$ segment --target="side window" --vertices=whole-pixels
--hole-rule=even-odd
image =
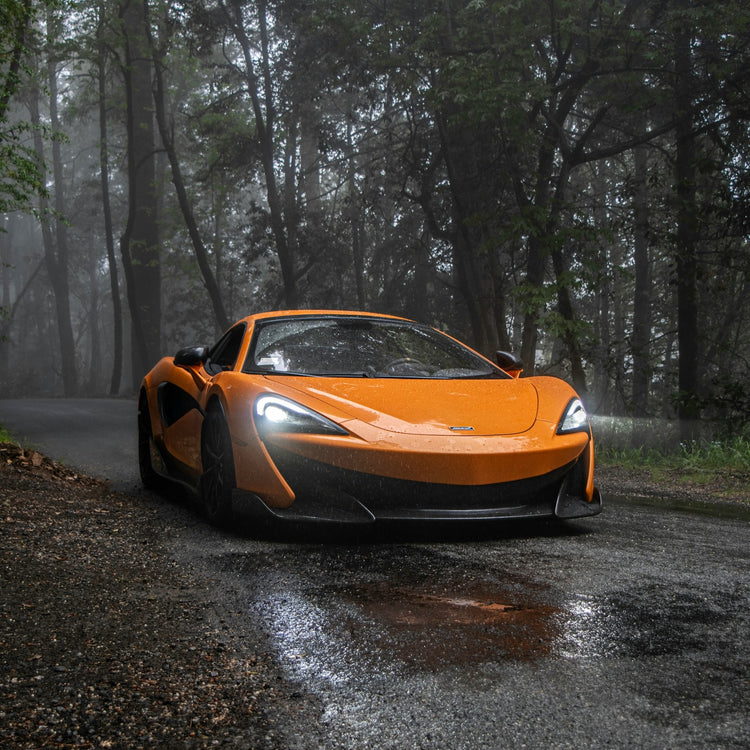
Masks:
[[[212,375],[222,371],[232,369],[237,359],[244,336],[245,329],[245,325],[243,324],[230,329],[216,344],[209,353],[205,369]]]

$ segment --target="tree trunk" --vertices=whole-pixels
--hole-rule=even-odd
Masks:
[[[55,207],[55,216],[56,263],[52,264],[57,278],[52,282],[55,293],[61,349],[61,364],[65,396],[77,395],[76,359],[74,338],[71,320],[69,281],[68,276],[69,260],[68,237],[65,206],[65,184],[62,161],[60,139],[53,138],[52,143]],[[48,61],[50,113],[50,122],[53,132],[60,131],[57,96],[57,73],[55,61],[50,57]],[[48,13],[48,29],[52,22],[51,13]]]
[[[161,277],[157,215],[158,196],[155,189],[155,160],[151,61],[146,30],[146,0],[123,0],[120,10],[125,38],[125,62],[124,73],[127,102],[128,179],[129,187],[128,221],[120,243],[128,290],[128,296],[132,325],[132,363],[134,387],[138,385],[143,375],[159,358],[161,351],[160,333],[161,315]]]
[[[96,267],[99,261],[98,257],[88,259],[88,270],[90,294],[88,311],[90,340],[90,356],[88,378],[86,385],[87,395],[95,395],[100,393],[99,387],[101,367],[101,343],[98,282]]]
[[[549,124],[538,151],[533,200],[530,200],[521,186],[518,179],[514,179],[516,196],[520,212],[528,214],[531,230],[527,245],[526,285],[532,298],[527,300],[523,324],[521,354],[527,374],[533,375],[535,371],[538,334],[538,319],[543,310],[543,303],[534,299],[535,294],[542,293],[548,252],[545,243],[557,228],[557,223],[551,218],[551,182],[554,169],[557,133],[555,129]],[[513,172],[518,172],[515,164]]]
[[[165,94],[163,78],[163,62],[161,52],[156,49],[147,24],[146,28],[151,43],[154,65],[155,82],[154,97],[157,121],[161,139],[169,160],[173,182],[184,221],[192,242],[198,265],[211,301],[217,326],[222,331],[227,330],[230,324],[224,306],[217,281],[210,264],[208,252],[200,233],[185,186],[176,149],[172,130],[168,124],[165,109]]]
[[[97,68],[98,80],[98,96],[100,139],[100,175],[103,211],[113,317],[113,357],[112,370],[108,394],[115,396],[120,392],[123,352],[123,325],[117,263],[116,259],[109,187],[109,155],[105,79],[106,81],[105,58],[106,46],[104,36],[105,20],[106,16],[104,3],[100,0],[97,36],[98,48]]]
[[[367,305],[367,299],[364,269],[364,259],[363,238],[365,234],[363,224],[362,207],[355,177],[358,164],[353,139],[352,117],[348,117],[346,126],[348,162],[347,181],[349,204],[347,214],[350,232],[352,260],[358,309],[365,310]]]
[[[65,226],[62,219],[64,207],[64,192],[61,159],[59,145],[53,151],[53,169],[55,185],[55,204],[57,215],[55,222],[58,237],[54,237],[50,225],[51,219],[47,197],[40,197],[41,224],[46,267],[54,295],[56,320],[60,350],[60,370],[62,378],[64,396],[69,397],[76,395],[77,386],[75,346],[71,320],[68,274],[68,262]],[[40,129],[39,92],[35,88],[30,92],[29,103],[32,123],[34,127],[34,145],[40,164],[44,164],[44,148]],[[51,113],[51,123],[54,130],[59,126],[56,108],[57,87],[56,82],[56,71],[54,62],[50,61],[48,66]]]
[[[484,168],[485,156],[482,145],[488,143],[486,129],[479,126],[475,128],[457,127],[450,124],[452,112],[441,112],[437,119],[440,140],[452,197],[453,249],[454,267],[458,286],[466,303],[472,328],[472,342],[479,351],[491,356],[498,348],[501,340],[497,326],[497,300],[495,296],[495,280],[487,257],[495,248],[480,249],[484,245],[492,244],[488,234],[491,230],[484,222],[477,222],[476,217],[485,206],[486,199],[479,176]]]
[[[572,301],[568,287],[564,284],[564,276],[567,271],[568,267],[561,248],[555,246],[551,252],[553,265],[557,281],[557,299],[558,311],[565,322],[565,326],[561,336],[562,340],[565,345],[565,353],[571,366],[571,377],[576,391],[581,395],[588,393],[585,372],[583,366],[581,347],[575,328],[575,316]]]
[[[527,301],[525,305],[522,330],[521,355],[526,374],[531,375],[535,374],[536,358],[536,351],[538,335],[538,320],[540,312],[540,306],[532,301]],[[532,234],[528,241],[525,284],[530,291],[535,292],[543,287],[545,268],[545,258],[540,237]]]
[[[611,408],[610,395],[610,356],[612,335],[610,320],[611,282],[610,265],[608,255],[607,243],[601,242],[598,251],[599,276],[597,281],[595,295],[597,302],[596,306],[598,321],[597,331],[599,340],[597,361],[594,370],[594,391],[597,400],[596,408],[605,413]]]
[[[224,178],[220,175],[212,175],[211,182],[211,205],[212,221],[211,256],[214,262],[213,271],[226,312],[229,320],[234,320],[234,290],[232,274],[228,274],[227,284],[222,286],[222,279],[224,272],[223,223],[226,198],[227,193]]]
[[[291,309],[298,307],[298,294],[293,250],[286,235],[282,200],[278,186],[274,166],[274,160],[276,155],[274,140],[275,124],[273,82],[271,77],[269,40],[266,22],[266,0],[257,0],[258,23],[261,41],[262,67],[262,81],[256,73],[251,56],[251,45],[245,30],[245,23],[240,0],[232,0],[232,13],[225,11],[234,34],[242,50],[245,67],[244,73],[255,119],[265,181],[271,228],[275,239],[277,254],[280,263],[286,306]]]
[[[634,239],[634,261],[635,283],[631,346],[633,363],[632,386],[632,413],[637,417],[644,417],[649,415],[649,392],[651,377],[650,346],[651,338],[651,276],[649,254],[649,221],[647,179],[647,160],[645,147],[641,146],[634,149],[635,179],[635,191],[633,199]]]
[[[677,204],[676,259],[679,365],[678,369],[679,391],[679,412],[682,439],[693,439],[695,425],[700,413],[698,398],[699,381],[698,374],[698,322],[696,237],[697,225],[696,216],[697,212],[695,174],[696,141],[693,129],[692,114],[693,101],[691,88],[692,70],[690,46],[691,36],[687,21],[681,21],[675,41],[675,107],[677,116],[675,166],[675,185]]]

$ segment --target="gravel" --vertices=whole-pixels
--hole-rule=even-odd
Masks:
[[[261,641],[243,627],[241,639],[222,622],[222,615],[212,605],[210,582],[195,571],[182,569],[170,558],[162,541],[165,522],[145,496],[112,493],[106,483],[75,474],[36,453],[0,444],[0,558],[2,562],[2,596],[0,600],[0,746],[8,748],[132,748],[279,747],[266,715],[278,704],[288,703],[290,697]]]
[[[657,471],[647,468],[637,469],[609,464],[596,464],[596,482],[603,494],[605,505],[607,496],[616,496],[636,500],[652,500],[662,504],[697,507],[703,506],[713,512],[721,512],[721,506],[728,508],[739,505],[750,507],[750,475],[746,472],[731,472],[718,470],[699,472],[685,472],[675,469]]]

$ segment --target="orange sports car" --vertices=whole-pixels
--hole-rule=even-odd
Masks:
[[[139,460],[141,479],[149,487],[166,478],[186,483],[196,490],[208,520],[223,525],[237,513],[256,513],[284,519],[370,522],[381,519],[497,519],[527,517],[570,518],[597,514],[602,501],[593,481],[594,451],[588,417],[575,391],[562,380],[550,377],[519,378],[522,365],[511,355],[499,351],[496,364],[436,329],[397,317],[359,312],[289,311],[253,315],[236,322],[212,348],[190,347],[159,361],[143,380],[138,403]]]

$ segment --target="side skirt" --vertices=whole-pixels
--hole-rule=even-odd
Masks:
[[[154,471],[163,478],[186,489],[196,498],[199,493],[199,489],[198,480],[193,478],[192,474],[186,466],[176,459],[161,445],[151,438],[150,442],[151,446],[151,461]]]

